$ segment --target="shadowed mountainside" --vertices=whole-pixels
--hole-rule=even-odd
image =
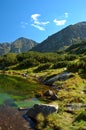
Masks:
[[[81,23],[76,23],[78,24],[71,25],[56,33],[50,36],[45,40],[41,43],[36,46],[32,49],[33,51],[46,52],[50,52],[60,50],[62,50],[71,45],[77,43],[81,42],[81,41],[86,39],[86,22],[79,22]]]
[[[84,41],[83,41],[77,44],[74,44],[68,47],[65,51],[66,52],[72,54],[86,54],[86,40]]]

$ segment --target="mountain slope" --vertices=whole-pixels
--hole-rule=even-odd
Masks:
[[[15,53],[19,53],[26,52],[33,48],[33,47],[37,45],[38,44],[34,41],[26,38],[20,37],[22,38],[18,38],[18,39],[11,43],[6,43],[8,42],[4,43],[0,43],[0,55],[2,55],[6,54],[10,52]]]
[[[86,22],[82,22],[80,23],[76,23],[78,24],[71,25],[56,33],[51,36],[50,36],[45,40],[41,43],[37,45],[37,46],[32,49],[32,50],[42,52],[50,52],[58,50],[63,49],[66,47],[64,46],[68,46],[79,42],[85,39],[86,39]]]
[[[78,44],[74,44],[68,47],[65,51],[65,52],[73,54],[86,54],[86,40],[84,41],[83,41]]]
[[[0,55],[2,55],[7,54],[10,50],[11,48],[10,43],[5,42],[5,43],[0,44]]]

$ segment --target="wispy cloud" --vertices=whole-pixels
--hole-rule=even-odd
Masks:
[[[49,21],[43,22],[39,21],[38,17],[42,16],[39,14],[33,14],[32,13],[31,18],[33,22],[31,25],[32,26],[42,31],[46,30],[45,29],[45,27],[43,27],[50,23]]]
[[[41,26],[34,24],[32,24],[30,25],[42,31],[45,31],[45,28]]]
[[[66,12],[64,14],[66,19],[67,17],[68,19],[69,14]]]
[[[54,19],[53,22],[58,26],[65,25],[66,21],[64,18],[64,20],[60,20]]]
[[[40,14],[32,14],[31,17],[34,21],[38,21],[38,16],[39,18]]]
[[[61,26],[66,24],[67,20],[67,19],[69,16],[70,15],[66,12],[65,11],[63,18],[59,20],[60,19],[55,18],[53,21],[57,26]]]
[[[22,23],[20,23],[22,28],[25,29],[28,25],[28,23],[23,21],[20,22]]]

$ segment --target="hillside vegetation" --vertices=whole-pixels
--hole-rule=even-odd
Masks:
[[[45,53],[29,51],[30,52],[20,54],[10,53],[6,54],[8,55],[0,56],[0,68],[3,70],[10,70],[8,69],[17,70],[28,69],[32,67],[35,67],[33,71],[36,72],[42,71],[48,69],[56,69],[65,67],[69,70],[67,71],[72,71],[81,73],[82,71],[85,72],[86,68],[86,54],[85,56],[86,52],[85,50],[86,48],[86,41],[85,41],[81,42],[82,43],[72,45],[67,49],[62,52],[63,51],[49,53]]]
[[[0,73],[1,71],[0,80],[0,93],[2,94],[6,94],[7,93],[14,101],[14,105],[15,107],[22,106],[22,104],[26,101],[32,98],[35,98],[39,100],[44,103],[55,104],[53,105],[58,104],[59,108],[59,109],[58,113],[53,113],[46,117],[43,116],[42,113],[39,113],[36,120],[37,120],[36,125],[34,129],[37,130],[83,130],[86,126],[86,113],[85,109],[86,103],[86,53],[85,51],[86,41],[71,46],[65,50],[64,51],[60,51],[49,53],[45,53],[29,51],[30,52],[19,54],[11,53],[5,54],[7,55],[0,56]],[[48,90],[52,90],[55,94],[57,98],[56,100],[52,100],[50,96],[45,96],[44,93]],[[80,107],[80,105],[84,105],[84,107]],[[26,107],[27,107],[27,102],[25,103]],[[4,99],[4,103],[8,103],[5,101]],[[67,107],[70,106],[71,104],[71,108]],[[2,105],[2,101],[0,101],[1,103]],[[64,77],[67,76],[68,74],[68,77]]]
[[[26,110],[31,107],[34,110],[33,107],[34,104],[44,104],[58,106],[58,110],[57,113],[54,113],[44,116],[42,112],[33,117],[36,121],[35,123],[34,130],[86,130],[86,22],[82,22],[72,25],[71,25],[52,35],[39,44],[31,39],[23,38],[24,37],[19,38],[13,42],[9,43],[5,42],[0,44],[0,130],[6,130],[10,129],[15,130],[24,130],[29,129],[30,125],[30,120],[23,115],[27,116],[25,111],[18,111],[22,108]],[[25,120],[29,120],[28,127]],[[33,113],[29,113],[33,115],[36,113],[33,111]]]

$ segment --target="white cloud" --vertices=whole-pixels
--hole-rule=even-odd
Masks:
[[[58,26],[65,25],[66,21],[67,20],[60,20],[54,19],[53,22]]]
[[[50,23],[51,22],[48,21],[44,22],[40,22],[41,25],[46,25]]]
[[[67,17],[68,19],[68,15],[69,15],[66,11],[64,14],[66,19]]]
[[[21,27],[25,29],[27,27],[28,23],[23,21],[21,23]]]
[[[32,21],[33,19],[33,24],[30,25],[42,31],[44,31],[46,29],[43,27],[50,23],[49,21],[43,22],[39,21],[38,17],[42,15],[39,14],[35,14],[31,15],[31,17]]]
[[[34,24],[43,25],[44,26],[50,23],[49,22],[49,21],[44,22],[34,21]]]
[[[36,24],[32,24],[30,25],[42,31],[45,31],[45,28]]]
[[[35,14],[31,15],[31,17],[34,21],[38,21],[38,16],[39,18],[40,14]]]
[[[63,17],[62,15],[62,18],[59,19],[61,20],[59,20],[55,18],[53,21],[57,26],[61,26],[66,24],[67,20],[67,19],[69,16],[68,12],[65,12]]]

